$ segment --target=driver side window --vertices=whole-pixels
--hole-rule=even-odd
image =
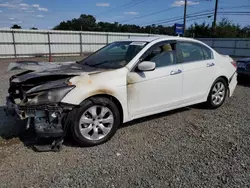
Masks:
[[[150,61],[155,63],[157,68],[168,66],[176,64],[176,47],[175,43],[165,42],[152,47],[147,55],[143,60],[146,61]]]

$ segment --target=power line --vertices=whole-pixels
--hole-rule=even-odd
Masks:
[[[130,8],[142,3],[146,2],[148,0],[143,0],[141,1],[140,1],[128,7],[125,7],[119,10],[118,10],[114,12],[119,12],[128,8]]]
[[[176,7],[172,7],[170,8],[164,9],[160,11],[155,12],[148,14],[147,14],[130,19],[121,21],[119,22],[122,23],[133,20],[143,18],[145,17],[154,15],[160,13],[171,10],[171,9],[178,8]]]
[[[193,18],[195,20],[197,18],[202,17],[200,16],[207,18],[208,16],[212,16],[213,15],[212,12],[210,13],[205,13],[197,15],[189,16],[187,16],[188,19]],[[172,19],[162,22],[163,23],[171,23],[177,21],[179,21],[183,19],[182,17],[178,18]],[[250,12],[242,14],[237,13],[234,15],[246,15],[246,14],[250,15]],[[222,12],[218,12],[218,14],[223,14],[223,15],[226,13]]]
[[[108,10],[109,11],[102,12],[96,15],[96,16],[99,15],[105,14],[113,11],[114,10],[119,9],[117,8],[122,8],[122,7],[130,5],[137,1],[141,1],[139,0],[131,0],[133,1],[129,1],[129,2],[124,4],[118,5]]]
[[[187,22],[188,22],[201,19],[207,18],[207,16],[200,16],[202,17],[194,18],[187,18]],[[168,24],[164,24],[165,26],[169,26],[173,25],[173,23],[174,21],[170,22]],[[178,20],[180,20],[184,19],[182,18],[180,19]]]
[[[155,24],[161,23],[170,19],[179,18],[183,18],[181,17],[177,16],[179,17],[173,17],[168,19],[164,19],[153,21],[147,22],[142,25]],[[221,10],[227,8],[234,8],[232,9],[238,8],[242,8],[242,7],[246,8],[250,7],[249,5],[242,5],[238,6],[239,5],[235,6],[228,6],[219,8],[219,10]],[[209,12],[207,11],[212,12],[215,10],[211,9],[207,9],[205,10],[189,14],[187,15],[192,15],[200,13]]]
[[[170,20],[180,20],[184,18],[182,17],[176,16],[178,17],[173,17],[168,19],[158,20],[157,23],[153,22],[156,24],[159,24],[167,22]],[[206,11],[200,11],[195,13],[189,14],[188,13],[187,17],[192,17],[190,16],[194,17],[195,16],[199,16],[199,13],[202,13],[203,16],[204,12]],[[208,12],[205,13],[206,14],[212,14],[212,11]]]
[[[237,11],[233,12],[229,11],[231,12],[219,12],[222,13],[234,14],[238,14],[239,12],[239,14],[250,13],[248,10],[248,12],[244,11],[246,12],[242,11]]]
[[[111,13],[119,12],[128,8],[130,8],[137,5],[142,3],[148,0],[133,0],[135,1],[130,1],[129,3],[118,6],[108,11],[98,14],[99,15],[103,15]]]
[[[149,14],[147,14],[140,16],[130,19],[120,21],[120,23],[122,23],[133,20],[142,18],[153,15],[157,14],[170,10],[177,8],[180,8],[177,6],[175,7],[173,7],[165,9],[155,12],[153,12]],[[206,2],[210,0],[201,0],[199,1],[193,1],[195,2],[199,2],[206,1]]]

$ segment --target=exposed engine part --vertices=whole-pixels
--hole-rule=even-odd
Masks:
[[[61,116],[59,112],[38,111],[37,111],[36,114],[33,119],[34,123],[34,127],[36,132],[39,137],[61,137],[63,134],[63,130],[61,122]]]

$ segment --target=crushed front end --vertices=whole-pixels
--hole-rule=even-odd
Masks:
[[[64,104],[60,102],[64,96],[68,94],[75,86],[71,85],[68,78],[54,81],[50,81],[36,86],[31,83],[18,83],[16,78],[11,77],[10,82],[9,95],[7,98],[6,109],[6,113],[12,115],[16,114],[20,119],[28,119],[27,123],[27,127],[34,126],[36,131],[39,136],[48,137],[58,136],[63,133],[62,120],[64,112],[65,113],[73,108],[73,106],[69,104]]]
[[[57,80],[53,75],[41,78],[36,77],[35,79],[28,79],[22,82],[19,78],[25,75],[30,74],[30,72],[26,72],[16,75],[10,78],[10,86],[8,91],[9,95],[6,99],[6,106],[5,111],[7,115],[17,116],[23,120],[27,119],[27,128],[33,128],[38,138],[57,138],[62,137],[65,133],[65,125],[62,121],[69,111],[75,106],[70,104],[61,103],[61,101],[75,86],[69,82],[69,77]]]

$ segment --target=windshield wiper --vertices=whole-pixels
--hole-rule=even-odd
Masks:
[[[99,63],[91,65],[90,65],[86,63],[85,64],[91,67],[96,67],[96,66],[104,64],[109,62],[110,61],[106,61]]]

